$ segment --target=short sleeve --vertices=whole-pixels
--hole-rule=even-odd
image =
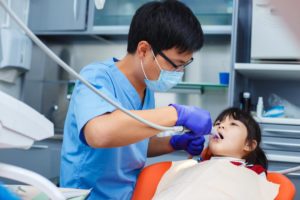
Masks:
[[[75,118],[77,125],[78,131],[80,134],[80,138],[85,144],[86,142],[84,138],[82,130],[86,123],[90,120],[96,117],[106,113],[112,112],[117,109],[109,103],[97,94],[96,94],[79,81],[77,81],[72,97],[74,102],[74,110]],[[114,101],[120,104],[113,93],[114,89],[113,88],[113,84],[108,75],[104,70],[86,69],[81,72],[82,76],[87,80],[99,91],[103,93],[108,97]]]
[[[0,199],[13,200],[20,200],[20,198],[19,198],[13,193],[8,189],[1,185],[0,186]]]

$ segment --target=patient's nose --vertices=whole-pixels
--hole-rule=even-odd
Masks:
[[[218,125],[218,129],[224,129],[225,127],[223,123],[221,123]]]

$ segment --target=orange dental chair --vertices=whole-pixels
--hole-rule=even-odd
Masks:
[[[133,192],[132,200],[151,200],[154,195],[159,182],[164,173],[170,168],[172,163],[170,160],[166,162],[162,162],[151,165],[144,168],[140,174],[138,178],[134,193]],[[267,177],[269,181],[280,185],[278,194],[275,200],[293,200],[295,195],[296,191],[294,184],[285,176],[281,174],[274,172],[268,172]],[[211,155],[206,148],[202,154],[202,158],[206,159],[210,159]]]

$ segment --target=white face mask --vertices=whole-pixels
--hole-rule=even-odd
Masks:
[[[150,90],[159,92],[163,92],[167,91],[182,81],[183,76],[184,72],[172,71],[163,70],[160,66],[153,52],[154,51],[152,51],[155,61],[160,70],[160,74],[158,79],[156,80],[150,80],[148,79],[144,70],[143,62],[141,59],[141,64],[142,70],[144,74],[145,78],[145,83]]]

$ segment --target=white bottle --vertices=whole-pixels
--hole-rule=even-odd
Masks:
[[[261,118],[263,114],[263,106],[264,108],[263,103],[263,97],[259,97],[258,100],[257,106],[256,109],[256,113],[258,118]]]

